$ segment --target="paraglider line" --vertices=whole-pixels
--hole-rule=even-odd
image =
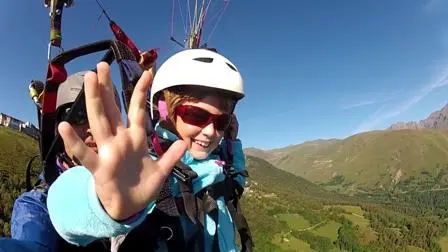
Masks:
[[[182,7],[180,3],[180,0],[177,0],[179,5],[179,7],[181,18],[183,25],[184,31],[184,35],[188,34],[187,33],[187,26],[188,26],[187,24],[188,22],[187,19],[186,15],[184,19]]]
[[[107,12],[106,12],[104,7],[103,6],[99,1],[100,0],[95,0],[102,11],[103,15],[104,14],[110,23],[112,20],[109,16]]]
[[[207,39],[207,42],[209,42],[214,32],[217,27],[217,26],[221,20],[225,11],[226,10],[228,5],[230,1],[226,1],[226,3],[220,15],[211,32]]]
[[[188,23],[186,16],[184,19],[183,13],[182,6],[180,2],[180,0],[177,0],[179,7],[180,14],[183,26],[184,31],[184,35],[188,34],[187,33],[187,21]],[[174,4],[174,0],[173,0],[173,4]],[[174,24],[174,19],[173,22]]]
[[[172,8],[171,23],[171,37],[173,37],[174,33],[174,24],[175,8],[175,0],[171,1],[173,2]]]
[[[203,17],[204,21],[204,23],[207,16],[209,8],[211,4],[212,0],[209,1],[204,14],[204,19]]]
[[[183,48],[185,46],[183,44],[178,41],[173,37],[171,35],[170,40],[174,42],[178,45]]]
[[[196,21],[197,17],[198,19],[197,14],[197,0],[195,0],[195,4],[194,13],[193,23],[192,27],[190,31],[194,31],[192,33],[196,33],[197,26]],[[191,36],[193,34],[190,34],[190,35]]]
[[[188,8],[188,20],[189,20],[188,24],[190,28],[190,32],[192,29],[192,27],[191,14],[190,4],[189,0],[186,0]]]
[[[223,11],[225,11],[225,8],[229,1],[225,1],[226,3],[223,7],[223,8],[218,11],[217,10],[215,14],[214,12],[214,14],[208,21],[210,24],[213,21],[222,14]]]

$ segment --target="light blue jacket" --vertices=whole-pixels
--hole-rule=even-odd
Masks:
[[[130,223],[120,223],[111,218],[102,207],[97,196],[93,177],[89,170],[81,165],[65,171],[52,185],[49,190],[47,204],[51,220],[58,233],[68,242],[77,245],[85,246],[97,239],[115,236],[128,233],[145,219],[146,215],[151,213],[156,205],[152,201],[141,214]],[[204,227],[204,247],[206,251],[211,251],[213,237],[217,228],[220,251],[239,251],[235,239],[235,231],[232,219],[222,196],[217,201],[219,216],[217,225],[210,216],[206,216]],[[205,160],[194,160],[190,153],[186,152],[181,161],[191,167],[199,176],[193,182],[193,192],[197,193],[204,188],[224,180],[223,168],[218,156],[211,155]],[[241,143],[238,139],[232,142],[233,158],[233,166],[238,171],[245,170],[245,161]],[[187,241],[198,227],[187,221],[187,216],[180,216],[185,237]],[[176,135],[156,125],[155,130],[160,137],[173,141],[178,139]],[[175,196],[180,196],[179,184],[175,178],[171,176],[170,189]],[[243,187],[246,179],[240,175],[235,178]],[[225,149],[225,140],[221,143]],[[164,248],[162,243],[160,248]]]

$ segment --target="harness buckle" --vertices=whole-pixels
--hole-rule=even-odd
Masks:
[[[161,226],[160,229],[161,232],[163,237],[169,237],[164,240],[168,241],[171,240],[173,237],[174,233],[172,229],[173,228],[171,228],[167,226]]]
[[[235,169],[230,163],[229,165],[225,165],[224,169],[223,170],[224,174],[226,177],[227,178],[233,178],[237,176],[238,174],[238,173]]]
[[[174,167],[173,171],[173,175],[175,175],[177,179],[181,180],[184,183],[191,184],[193,180],[194,179],[198,177],[197,173],[190,169],[187,169],[181,168],[186,165],[180,162]]]

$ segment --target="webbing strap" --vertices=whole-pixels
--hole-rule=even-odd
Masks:
[[[242,251],[245,252],[245,251],[250,252],[252,251],[254,246],[249,226],[245,217],[242,212],[239,202],[236,198],[233,203],[232,201],[227,201],[227,207],[232,218],[235,223],[236,226],[240,237],[242,247]]]
[[[191,185],[185,184],[187,183],[179,183],[179,184],[182,196],[182,199],[184,203],[184,212],[188,217],[192,223],[197,224],[198,214],[198,207],[196,203],[195,197],[192,191]]]
[[[159,196],[156,202],[156,207],[161,210],[165,213],[170,216],[178,216],[180,215],[178,210],[177,209],[176,203],[170,189],[168,178],[164,183],[161,190],[159,194]]]
[[[244,189],[234,178],[239,175],[246,177],[248,176],[247,170],[237,172],[230,164],[225,171],[226,176],[225,180],[204,189],[196,195],[193,195],[191,188],[191,180],[183,181],[181,178],[179,185],[183,197],[177,199],[176,204],[184,207],[177,207],[179,214],[186,214],[192,223],[196,224],[200,224],[200,228],[204,228],[205,215],[208,214],[214,221],[217,226],[219,224],[218,213],[217,198],[223,196],[226,202],[226,205],[240,235],[242,247],[242,251],[247,252],[253,251],[253,245],[252,236],[246,219],[243,214],[239,203],[239,199],[242,195]],[[165,142],[159,143],[160,138],[154,133],[151,136],[152,149],[149,150],[163,153],[167,150],[170,144]],[[180,162],[173,171],[174,175],[179,178],[188,177],[188,172],[195,173],[188,166]],[[219,238],[217,230],[213,238],[212,251],[219,251]],[[203,247],[203,239],[198,244]],[[155,150],[157,147],[158,151]]]

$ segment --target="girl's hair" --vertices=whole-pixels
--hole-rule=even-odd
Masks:
[[[235,100],[230,94],[214,89],[206,87],[198,86],[178,86],[163,90],[163,97],[159,97],[164,100],[166,104],[168,113],[167,118],[173,123],[175,123],[175,108],[185,102],[198,102],[208,96],[213,95],[219,98],[219,108],[231,114],[234,104],[235,106]]]

